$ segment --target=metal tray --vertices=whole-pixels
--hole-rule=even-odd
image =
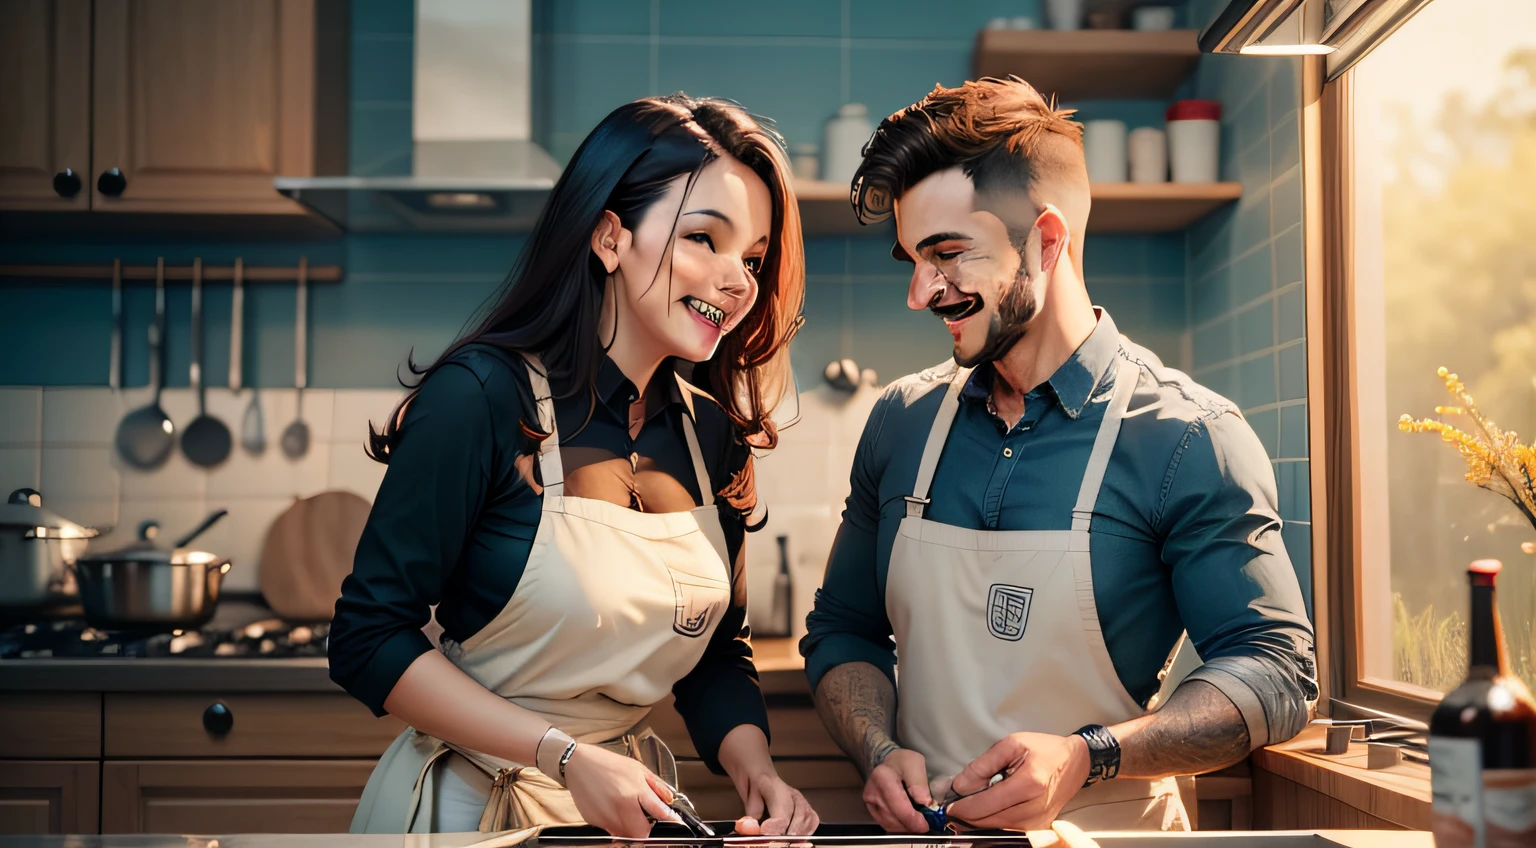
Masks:
[[[718,848],[723,845],[740,846],[762,845],[789,846],[869,846],[950,846],[958,848],[969,845],[984,845],[990,848],[1030,848],[1031,841],[1022,833],[1006,831],[979,831],[958,835],[892,835],[871,824],[822,824],[813,835],[806,837],[737,836],[733,833],[734,821],[712,821],[707,823],[720,837],[694,837],[685,826],[668,822],[657,822],[648,838],[619,839],[598,828],[589,826],[551,827],[544,829],[533,841],[540,845],[561,846],[633,845],[642,846],[676,846],[680,848]]]

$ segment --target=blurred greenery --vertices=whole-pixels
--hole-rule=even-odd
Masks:
[[[1381,154],[1384,172],[1381,203],[1384,241],[1388,419],[1395,423],[1398,414],[1432,415],[1435,405],[1453,403],[1434,370],[1444,364],[1464,379],[1482,412],[1504,429],[1536,436],[1536,50],[1512,53],[1491,97],[1474,107],[1463,95],[1448,96],[1431,126],[1415,126],[1405,108],[1388,113],[1396,138],[1387,150],[1357,151],[1357,155]],[[1443,690],[1458,684],[1465,672],[1466,564],[1485,556],[1505,561],[1498,596],[1512,660],[1529,684],[1536,685],[1536,560],[1521,551],[1520,543],[1536,539],[1536,532],[1511,503],[1464,481],[1465,463],[1456,451],[1435,438],[1394,432],[1381,436],[1388,439],[1395,672],[1400,679]]]

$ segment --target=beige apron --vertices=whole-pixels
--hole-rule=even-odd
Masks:
[[[1105,472],[1136,382],[1137,365],[1118,357],[1119,368],[1074,507],[1070,531],[980,531],[943,524],[924,518],[930,485],[971,369],[960,369],[952,378],[924,449],[913,493],[892,548],[885,599],[898,647],[899,743],[924,755],[931,778],[952,777],[1004,736],[1025,731],[1065,735],[1087,724],[1114,725],[1145,713],[1120,683],[1107,650],[1096,610],[1090,558],[1090,521]],[[1085,830],[1189,829],[1176,778],[1146,781],[1118,777],[1079,791],[1059,816]]]
[[[543,511],[527,564],[511,600],[492,621],[462,644],[444,640],[441,652],[484,687],[541,716],[582,743],[599,744],[637,758],[677,785],[672,756],[644,723],[649,712],[698,662],[730,602],[731,588],[724,536],[691,417],[684,415],[684,430],[705,504],[688,512],[645,514],[610,502],[566,495],[552,395],[536,359],[528,365],[542,429],[550,434],[539,449]],[[538,825],[582,823],[569,793],[535,768],[457,746],[407,728],[391,745],[370,777],[352,823],[351,832],[402,833],[432,830],[435,766],[444,755],[464,757],[493,780],[479,829],[483,832]]]

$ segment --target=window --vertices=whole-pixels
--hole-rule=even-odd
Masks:
[[[1321,472],[1330,496],[1329,522],[1331,695],[1352,704],[1421,716],[1465,675],[1466,665],[1467,563],[1483,557],[1503,560],[1499,600],[1511,663],[1528,684],[1536,686],[1536,555],[1536,530],[1508,500],[1467,483],[1462,456],[1434,435],[1403,433],[1396,426],[1400,414],[1436,418],[1436,406],[1456,406],[1435,370],[1442,365],[1461,376],[1485,415],[1529,444],[1536,431],[1536,4],[1526,0],[1434,0],[1338,80],[1327,84],[1321,103],[1321,226],[1324,287],[1319,330],[1326,344],[1312,388],[1322,390],[1329,468]],[[1471,427],[1465,417],[1445,415],[1446,422]]]

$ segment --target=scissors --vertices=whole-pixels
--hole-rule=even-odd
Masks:
[[[694,837],[713,837],[717,835],[711,827],[703,821],[689,798],[679,790],[667,783],[672,796],[672,801],[667,805],[676,813]]]
[[[949,806],[964,797],[954,792],[951,786],[942,799],[931,805],[921,805],[914,801],[913,806],[923,817],[929,828],[928,834],[958,834],[958,826],[972,827],[968,822],[949,816]],[[986,788],[991,788],[1006,777],[1006,773],[999,773],[991,778]]]

